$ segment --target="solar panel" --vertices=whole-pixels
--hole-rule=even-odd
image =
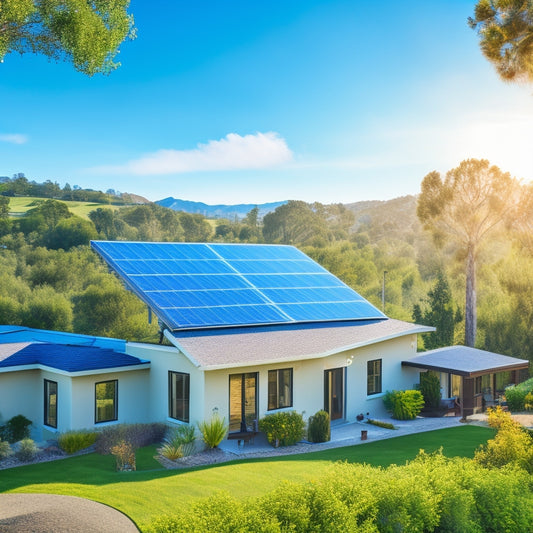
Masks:
[[[213,243],[156,243],[113,241],[92,241],[91,246],[123,280],[127,286],[143,300],[170,330],[184,329],[353,320],[383,319],[387,317],[356,292],[296,248],[282,245],[229,244]]]

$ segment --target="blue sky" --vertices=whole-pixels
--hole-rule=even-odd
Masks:
[[[198,0],[132,1],[130,9],[136,20],[138,39],[121,45],[121,67],[109,76],[86,77],[65,63],[49,63],[43,57],[8,55],[0,67],[0,176],[23,172],[29,178],[104,190],[111,188],[157,200],[168,196],[209,203],[258,203],[290,199],[329,203],[391,198],[419,192],[422,179],[431,170],[446,172],[468,157],[484,158],[528,182],[533,176],[530,129],[533,122],[533,87],[503,84],[479,51],[477,35],[466,24],[475,2],[460,0],[358,2],[353,0],[271,0],[267,2]]]

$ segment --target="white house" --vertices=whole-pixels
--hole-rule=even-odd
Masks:
[[[159,319],[165,346],[11,326],[0,326],[0,423],[19,413],[32,420],[35,439],[48,438],[57,432],[131,422],[165,421],[172,424],[195,424],[217,413],[230,422],[230,433],[278,410],[295,410],[307,417],[324,408],[333,421],[352,421],[361,413],[377,417],[385,415],[382,397],[387,390],[413,388],[419,381],[419,372],[433,369],[441,373],[445,396],[451,396],[457,386],[458,396],[476,386],[478,377],[504,371],[516,373],[504,379],[516,380],[520,369],[527,368],[528,361],[475,351],[476,368],[466,367],[444,353],[421,361],[417,355],[417,335],[434,329],[391,319],[295,248],[285,246],[166,243],[97,243],[92,245]]]

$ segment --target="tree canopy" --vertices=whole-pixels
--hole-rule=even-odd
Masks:
[[[124,39],[135,39],[134,17],[128,13],[129,0],[3,0],[0,4],[0,60],[3,61],[6,55],[13,52],[42,54],[53,60],[64,60],[71,61],[76,70],[91,76],[97,73],[107,74],[121,65],[114,60]]]
[[[474,16],[468,19],[469,25],[478,32],[480,39],[480,46],[484,55],[495,67],[500,77],[506,81],[522,81],[533,82],[533,3],[529,0],[478,0],[475,7]]]

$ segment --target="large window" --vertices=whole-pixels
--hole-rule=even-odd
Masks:
[[[367,395],[377,394],[382,392],[382,362],[381,358],[376,360],[372,360],[367,362]]]
[[[44,379],[44,424],[51,427],[57,428],[57,392],[58,386],[57,382],[52,381]]]
[[[292,378],[293,372],[291,367],[290,369],[272,370],[268,371],[268,410],[273,410],[292,406]]]
[[[118,419],[118,380],[109,380],[111,381],[100,382],[95,384],[95,423],[114,421]]]
[[[169,371],[169,417],[176,419],[183,422],[189,422],[189,410],[190,388],[190,374],[184,373]]]

